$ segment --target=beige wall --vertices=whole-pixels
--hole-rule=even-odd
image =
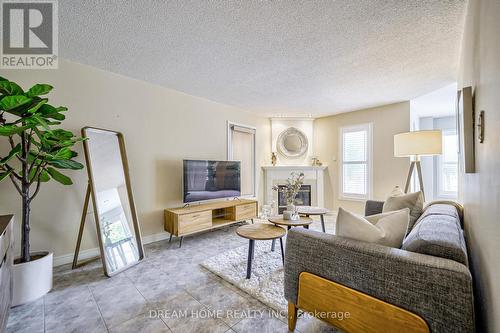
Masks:
[[[325,203],[328,208],[335,210],[340,206],[346,209],[362,213],[364,209],[364,201],[340,200],[339,195],[339,172],[338,168],[339,152],[339,127],[368,123],[372,123],[373,139],[373,199],[384,200],[396,185],[404,186],[409,166],[409,158],[394,158],[393,153],[393,134],[409,131],[410,123],[410,107],[409,102],[399,103],[326,117],[315,120],[314,135],[314,141],[315,153],[322,162],[328,165],[328,175],[325,186]]]
[[[478,320],[478,332],[500,332],[500,130],[500,45],[499,41],[500,25],[500,0],[470,0],[462,48],[459,87],[472,86],[475,90],[475,111],[485,110],[485,141],[481,144],[475,139],[476,155],[476,173],[464,175],[461,193],[465,208],[465,228],[469,250],[469,255],[475,282],[476,315]]]
[[[35,83],[50,83],[56,88],[49,96],[51,103],[70,107],[64,127],[78,133],[82,126],[93,126],[121,131],[125,137],[130,167],[131,179],[143,235],[151,235],[163,232],[163,208],[181,205],[181,175],[183,158],[226,159],[227,120],[257,127],[257,165],[269,164],[271,134],[270,121],[239,109],[86,66],[66,61],[60,59],[60,68],[56,70],[4,70],[0,75],[17,82],[26,88]],[[33,250],[51,250],[58,256],[72,253],[74,249],[87,179],[86,171],[70,173],[75,185],[71,187],[65,187],[53,182],[44,185],[32,206],[32,223],[31,242]],[[14,213],[19,217],[21,207],[20,198],[10,182],[5,181],[0,184],[0,214]],[[88,224],[82,249],[95,247],[95,231],[91,212],[89,212]],[[5,153],[7,149],[5,140],[0,140],[0,153]],[[19,228],[16,228],[16,244],[19,249]],[[83,153],[77,158],[83,163]],[[263,188],[258,181],[259,194]],[[262,179],[258,167],[258,180]],[[81,145],[77,151],[83,152]]]

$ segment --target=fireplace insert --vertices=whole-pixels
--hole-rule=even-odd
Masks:
[[[298,206],[311,206],[311,185],[302,185],[296,197],[294,204]],[[278,191],[278,214],[282,214],[284,210],[286,210],[287,203],[284,194],[280,191]],[[284,185],[277,185],[280,190],[286,186]]]

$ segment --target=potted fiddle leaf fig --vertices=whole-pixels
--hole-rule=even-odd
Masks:
[[[66,107],[55,107],[49,104],[46,95],[54,88],[47,84],[36,84],[26,91],[17,84],[4,78],[0,77],[0,138],[6,141],[5,146],[10,147],[4,152],[0,151],[0,182],[10,180],[13,185],[13,191],[19,192],[22,202],[21,231],[21,256],[15,260],[13,268],[13,305],[22,304],[36,299],[47,293],[52,287],[52,278],[53,254],[48,252],[30,252],[30,227],[31,203],[39,193],[42,183],[53,180],[63,185],[72,185],[71,179],[64,174],[64,170],[76,170],[84,168],[82,164],[73,159],[78,155],[71,147],[83,140],[71,132],[58,127],[65,118]]]

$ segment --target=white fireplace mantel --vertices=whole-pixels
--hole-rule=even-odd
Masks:
[[[314,206],[324,207],[324,173],[327,167],[328,166],[300,166],[284,165],[282,166],[266,166],[262,167],[264,173],[265,185],[265,203],[269,203],[273,200],[277,203],[277,193],[271,189],[275,185],[279,185],[284,184],[292,172],[300,172],[304,173],[304,185],[311,185],[311,205]]]
[[[321,171],[325,170],[328,166],[298,166],[288,165],[284,165],[282,166],[263,166],[262,169],[266,170],[264,171],[271,170],[283,170],[292,172],[293,171],[315,170]]]

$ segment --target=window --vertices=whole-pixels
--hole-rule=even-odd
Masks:
[[[228,122],[228,160],[241,161],[241,196],[256,196],[256,186],[255,182],[256,176],[255,145],[255,140],[256,130],[254,127],[232,123],[233,122]]]
[[[340,197],[350,199],[368,199],[371,195],[371,168],[372,170],[371,159],[372,151],[371,124],[364,124],[355,126],[341,128],[340,133],[340,154],[341,158],[340,169]]]
[[[442,131],[443,138],[442,141],[443,145],[442,150],[442,155],[437,157],[438,195],[439,197],[450,198],[456,198],[458,194],[458,137],[455,129],[447,129]]]

